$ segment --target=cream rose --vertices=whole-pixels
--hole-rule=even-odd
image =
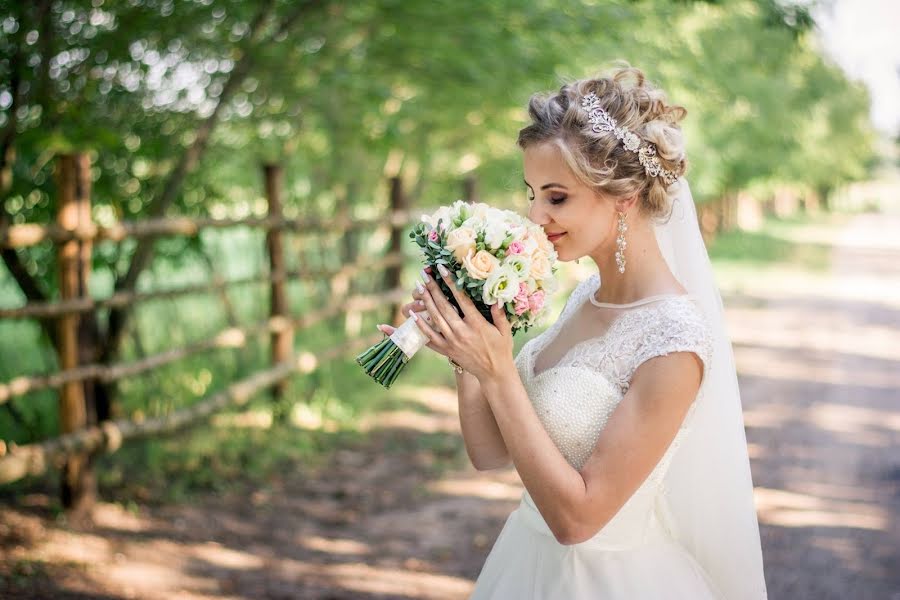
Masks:
[[[531,275],[537,279],[546,279],[552,276],[551,264],[547,254],[540,247],[531,254]]]
[[[471,249],[461,262],[468,273],[472,278],[484,280],[500,266],[500,261],[490,253],[482,249],[476,253]]]
[[[452,251],[457,261],[462,262],[469,252],[474,251],[476,239],[476,233],[473,228],[462,226],[450,231],[447,236],[445,246]]]

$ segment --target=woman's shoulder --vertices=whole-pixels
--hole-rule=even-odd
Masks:
[[[635,368],[641,363],[650,358],[679,351],[688,351],[695,352],[707,366],[712,353],[712,333],[706,316],[694,297],[688,294],[679,294],[663,299],[636,320],[635,355]]]

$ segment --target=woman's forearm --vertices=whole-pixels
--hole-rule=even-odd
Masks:
[[[580,473],[568,463],[543,426],[531,403],[526,390],[514,366],[510,365],[495,377],[482,382],[482,392],[487,401],[506,442],[509,454],[522,481],[548,525],[561,543],[569,543],[578,530],[578,508],[585,496],[585,483]]]
[[[456,373],[460,424],[464,441],[469,458],[475,468],[479,470],[494,469],[509,465],[511,461],[502,435],[488,403],[482,391],[480,381],[468,372]]]

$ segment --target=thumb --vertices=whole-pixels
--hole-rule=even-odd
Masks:
[[[376,326],[378,330],[385,334],[390,336],[395,330],[395,328],[389,325],[385,324],[379,324]]]

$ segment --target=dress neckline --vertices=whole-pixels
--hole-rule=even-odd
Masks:
[[[689,295],[687,294],[676,294],[672,293],[655,295],[647,297],[628,303],[610,303],[600,302],[596,300],[593,292],[588,297],[591,304],[599,308],[609,308],[622,309],[635,307],[650,303],[661,299],[670,298],[675,298]]]
[[[616,326],[620,324],[629,313],[624,313],[612,319],[608,327],[601,335],[579,341],[566,351],[556,364],[537,373],[534,372],[537,355],[558,336],[560,331],[556,331],[552,339],[543,340],[543,343],[537,343],[526,356],[526,369],[529,380],[535,380],[547,373],[558,368],[560,364],[576,348],[591,342],[596,342],[607,338]],[[620,308],[635,304],[635,306],[650,304],[651,299],[655,300],[663,298],[692,298],[691,294],[665,294],[637,300],[639,304],[631,303],[629,305],[611,304],[609,306]],[[597,286],[587,293],[589,301],[594,301],[593,295],[599,288],[599,274],[593,274],[598,280]],[[552,327],[554,330],[559,328],[563,325],[562,313]],[[572,311],[576,310],[584,304],[585,298],[583,297],[573,306]]]
[[[600,308],[625,309],[644,305],[659,300],[668,298],[689,297],[690,293],[682,294],[671,293],[659,294],[645,297],[629,303],[614,303],[600,302],[596,300],[595,295],[600,287],[600,283],[598,279],[598,286],[589,292],[588,297],[589,302],[596,307]]]

